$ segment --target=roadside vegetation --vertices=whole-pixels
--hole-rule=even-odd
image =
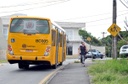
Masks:
[[[113,59],[113,60],[100,61],[96,62],[97,63],[89,67],[88,73],[90,74],[92,84],[128,84],[128,59],[124,59],[116,60]]]
[[[112,35],[108,35],[108,36],[101,39],[97,39],[97,38],[91,35],[91,33],[89,33],[85,30],[79,30],[79,34],[85,42],[86,42],[92,45],[97,46],[105,46],[106,50],[105,53],[106,51],[106,56],[109,57],[113,57],[111,56],[112,46]],[[128,44],[128,36],[127,38],[128,34],[128,31],[120,31],[118,36],[117,34],[117,50],[118,56],[116,57],[123,57],[119,55],[119,51],[121,46],[124,45]],[[89,37],[91,38],[91,41],[90,42],[86,39]]]
[[[8,61],[6,60],[0,60],[0,63],[6,63]]]

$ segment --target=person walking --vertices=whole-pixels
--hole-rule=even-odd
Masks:
[[[81,63],[84,64],[85,67],[85,62],[87,50],[86,45],[85,46],[84,42],[81,42],[81,44],[78,49],[79,50],[80,60]]]

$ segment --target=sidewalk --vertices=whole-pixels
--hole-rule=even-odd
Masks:
[[[84,62],[86,63],[85,66],[85,67],[80,63],[71,63],[67,65],[55,75],[56,76],[52,78],[54,79],[50,79],[52,80],[47,84],[90,84],[90,78],[88,74],[87,73],[87,67],[91,65],[93,63],[91,62]]]

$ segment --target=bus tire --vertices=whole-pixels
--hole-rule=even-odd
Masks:
[[[55,65],[52,65],[52,69],[56,69],[57,68],[57,64],[53,64]]]
[[[29,64],[19,63],[18,64],[19,69],[28,69],[29,68]]]
[[[61,61],[59,65],[63,65],[63,61],[62,63]]]
[[[29,69],[29,64],[25,64],[24,67],[24,69]]]
[[[18,63],[18,65],[19,69],[23,69],[24,67],[22,63]]]

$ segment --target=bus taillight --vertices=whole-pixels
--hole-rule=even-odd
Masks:
[[[12,51],[11,45],[8,45],[8,51]]]
[[[14,54],[13,53],[11,45],[8,45],[8,50],[10,54]]]
[[[50,52],[50,48],[52,47],[48,46],[47,47],[45,51],[44,56],[48,56]]]

